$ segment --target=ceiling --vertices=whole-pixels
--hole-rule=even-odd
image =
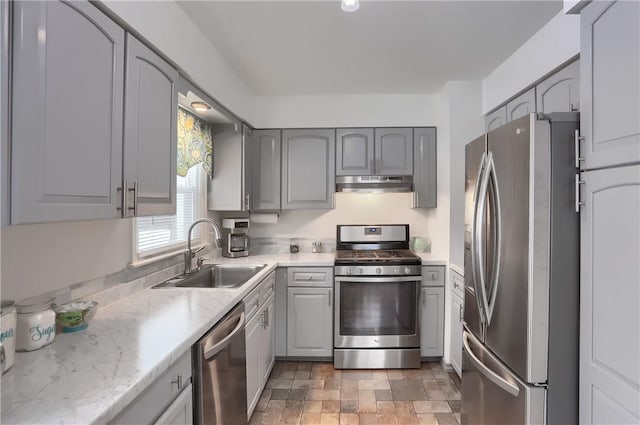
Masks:
[[[254,94],[259,96],[386,93],[436,93],[448,80],[481,80],[562,9],[562,1],[375,1],[361,0],[360,9],[352,14],[343,12],[338,1],[178,1],[179,5],[216,47]]]

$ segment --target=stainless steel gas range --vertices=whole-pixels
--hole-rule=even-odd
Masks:
[[[421,260],[409,250],[409,225],[338,225],[337,230],[337,245],[335,265],[335,292],[336,302],[334,326],[334,368],[420,368],[419,302],[421,279]]]

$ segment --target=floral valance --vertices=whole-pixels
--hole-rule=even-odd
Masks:
[[[178,107],[177,140],[177,174],[182,177],[186,176],[188,170],[196,164],[203,163],[203,168],[211,179],[213,175],[213,146],[212,133],[210,124],[187,111]]]

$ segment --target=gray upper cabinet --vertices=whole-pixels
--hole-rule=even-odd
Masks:
[[[536,86],[536,111],[542,113],[579,111],[579,105],[580,101],[579,97],[580,93],[579,75],[580,71],[579,61],[575,61],[548,77]]]
[[[336,175],[340,176],[349,175],[372,175],[375,173],[374,158],[374,133],[372,128],[351,128],[347,129],[336,129]]]
[[[254,130],[253,135],[252,158],[252,182],[251,211],[272,211],[281,209],[281,130]]]
[[[503,106],[489,114],[485,118],[485,129],[487,132],[499,127],[507,123],[507,113],[506,106]]]
[[[376,175],[413,175],[413,128],[375,128],[375,141]]]
[[[39,2],[14,2],[13,53],[13,89],[11,159],[12,163],[11,186],[11,224],[120,217],[118,189],[122,176],[122,140],[123,92],[125,31],[88,2],[43,1]]]
[[[244,124],[242,126],[242,146],[243,150],[242,155],[242,175],[241,173],[242,189],[241,195],[243,201],[241,211],[249,211],[253,208],[252,201],[253,203],[252,188],[252,166],[253,144],[253,129]]]
[[[535,88],[531,88],[506,104],[507,122],[510,122],[514,120],[536,111],[536,101]]]
[[[127,34],[126,90],[125,95],[124,178],[125,201],[124,216],[135,216],[174,214],[176,210],[177,108],[177,88],[178,72],[159,56],[131,35]]]
[[[581,86],[581,133],[584,138],[580,146],[580,154],[585,159],[581,165],[583,169],[589,169],[640,162],[640,1],[594,1],[581,11],[581,57],[580,62]]]
[[[437,207],[437,157],[436,128],[431,127],[429,128],[415,128],[414,131],[414,192],[414,206],[417,208],[433,208]]]
[[[638,260],[640,253],[640,166],[625,166],[582,173],[581,199],[586,203],[581,207],[580,222],[581,241],[580,262],[580,409],[579,424],[640,424],[640,410],[638,402],[640,398],[640,286],[638,282]]]
[[[299,130],[283,130],[282,139],[282,209],[299,209],[332,208],[335,188],[335,129],[301,129]]]
[[[250,201],[248,196],[245,173],[247,166],[248,151],[251,143],[250,129],[236,121],[228,124],[216,124],[212,126],[212,134],[214,142],[213,169],[213,179],[208,181],[208,209],[219,211],[246,211]]]

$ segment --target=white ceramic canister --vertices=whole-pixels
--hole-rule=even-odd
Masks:
[[[1,307],[0,330],[0,343],[2,348],[0,348],[0,357],[2,357],[2,362],[0,367],[3,374],[11,368],[14,362],[15,349],[16,345],[16,309],[13,301],[1,301]]]
[[[17,326],[16,351],[32,351],[43,347],[53,342],[56,330],[55,314],[52,308],[53,298],[45,297],[35,297],[16,304],[17,316]]]

